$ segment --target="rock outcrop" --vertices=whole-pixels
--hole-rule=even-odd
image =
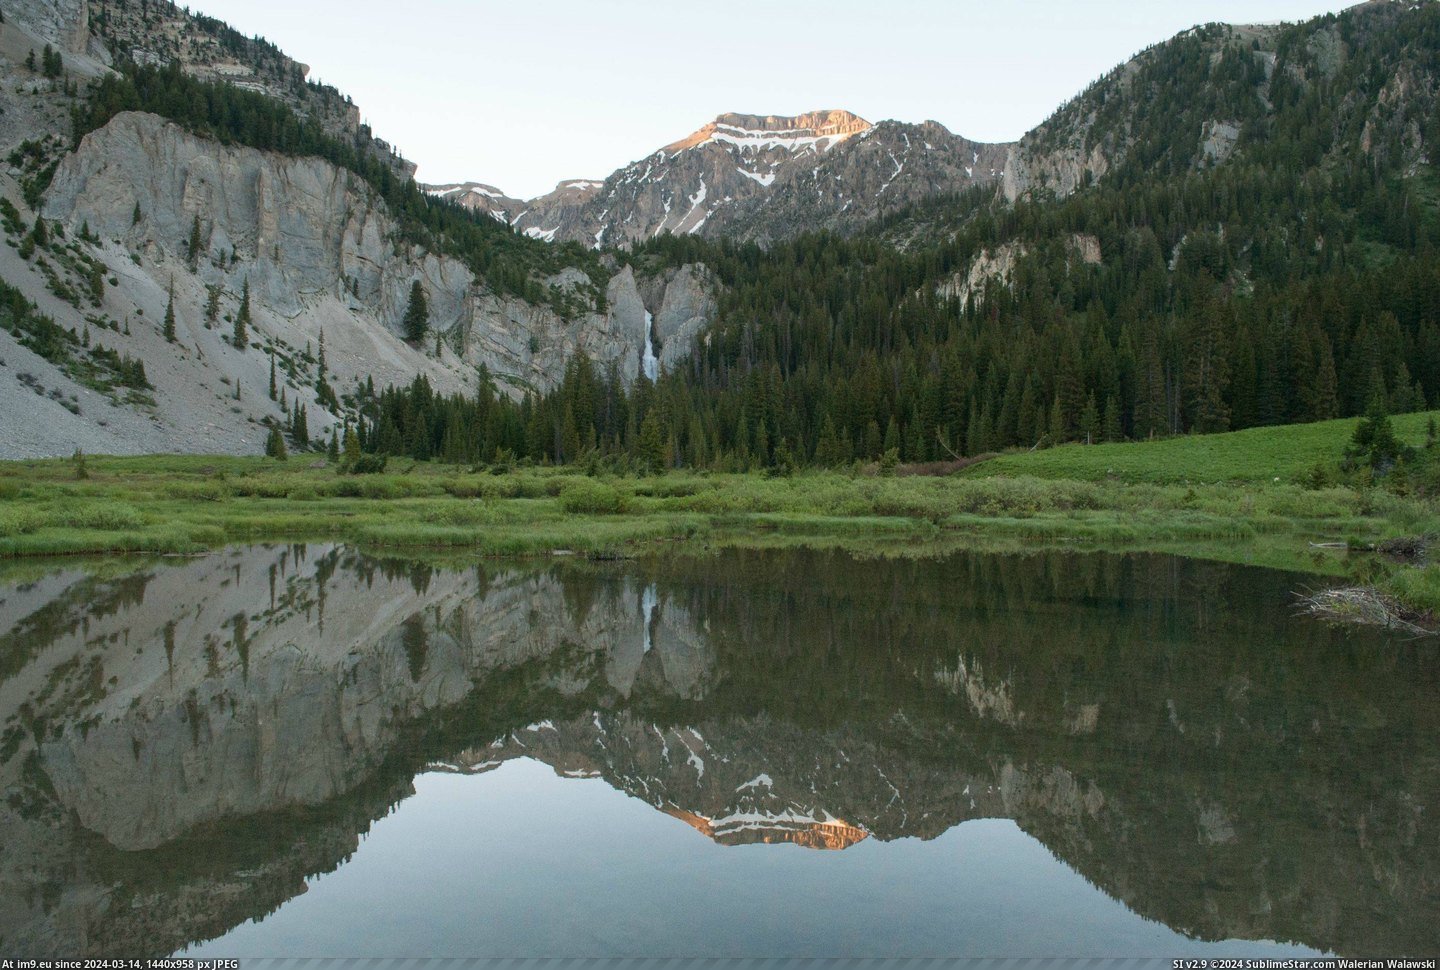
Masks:
[[[108,63],[110,58],[109,52],[91,36],[91,12],[89,0],[13,0],[6,4],[6,22],[13,22],[38,39],[51,43],[65,54],[92,55]]]

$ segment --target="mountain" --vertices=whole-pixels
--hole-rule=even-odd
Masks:
[[[932,462],[1011,448],[1199,433],[1358,415],[1373,405],[1414,412],[1440,401],[1440,192],[1434,152],[1440,141],[1440,4],[1385,2],[1301,23],[1258,27],[1202,26],[1149,49],[1099,80],[1008,151],[1003,183],[925,200],[876,219],[848,237],[808,235],[773,242],[761,255],[742,246],[667,235],[634,246],[637,260],[705,262],[725,287],[721,312],[670,391],[683,405],[660,429],[684,464],[728,468],[848,465],[893,453],[902,462]],[[584,398],[579,388],[558,394],[554,415]],[[597,441],[615,433],[601,420]]]
[[[413,166],[360,123],[358,109],[338,91],[305,80],[308,69],[269,44],[172,5],[64,0],[26,0],[6,7],[0,30],[0,186],[7,242],[0,255],[0,457],[183,451],[256,453],[272,424],[290,424],[295,409],[306,409],[311,436],[322,440],[361,415],[370,386],[407,385],[421,377],[439,394],[477,394],[481,367],[504,398],[550,390],[577,354],[610,364],[629,382],[662,338],[673,362],[714,310],[713,281],[699,268],[646,272],[581,251],[544,245],[458,206],[437,206],[413,185]],[[401,322],[417,281],[429,307],[429,335],[407,343]],[[231,333],[248,295],[250,322],[243,346]],[[38,63],[47,46],[59,52],[55,70]],[[174,312],[174,338],[167,338],[166,319]]]
[[[664,233],[767,242],[821,229],[852,231],[879,215],[932,196],[994,183],[1003,177],[1009,146],[980,144],[955,135],[932,120],[919,125],[890,121],[874,124],[840,109],[791,117],[724,114],[685,137],[613,173],[602,182],[565,181],[552,193],[521,203],[480,186],[427,186],[427,190],[504,219],[530,237],[552,241],[574,241],[592,247],[628,245]]]
[[[1440,399],[1439,194],[1432,147],[1440,140],[1440,6],[1380,1],[1296,25],[1198,27],[1147,50],[1097,81],[1014,145],[976,145],[935,125],[875,124],[838,110],[787,118],[728,114],[601,181],[572,180],[526,203],[477,182],[422,191],[405,160],[361,125],[353,105],[270,45],[166,4],[22,0],[0,25],[0,226],[0,456],[28,457],[86,451],[257,451],[274,423],[295,427],[298,406],[320,436],[358,425],[366,448],[427,458],[464,437],[462,454],[570,462],[588,448],[634,463],[646,417],[655,415],[649,460],[718,468],[847,463],[886,455],[917,463],[1011,447],[1213,431],[1358,414],[1376,400],[1409,411]],[[452,430],[436,394],[500,399],[504,421]],[[430,310],[426,339],[407,342],[401,326],[416,282]],[[384,386],[414,387],[389,409],[410,424],[378,433]],[[250,339],[232,333],[249,291]]]
[[[481,183],[467,182],[425,186],[425,190],[435,197],[452,201],[469,209],[487,214],[506,225],[523,213],[527,205],[525,201],[508,197],[499,188]]]

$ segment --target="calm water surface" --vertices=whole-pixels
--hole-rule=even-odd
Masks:
[[[258,955],[1238,955],[1434,953],[1440,939],[1440,657],[1433,645],[1328,628],[1292,615],[1302,576],[1161,557],[1039,553],[892,562],[817,551],[745,552],[625,563],[404,561],[316,545],[255,547],[99,570],[25,564],[0,579],[0,954],[25,956]]]

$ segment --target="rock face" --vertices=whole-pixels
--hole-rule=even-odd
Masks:
[[[494,215],[505,210],[512,225],[535,238],[576,241],[594,247],[641,241],[663,232],[767,241],[819,229],[850,231],[883,213],[933,195],[997,181],[1003,174],[1007,146],[975,143],[955,135],[933,121],[917,125],[888,121],[876,125],[838,109],[790,117],[725,114],[689,135],[612,174],[602,182],[567,182],[548,195],[520,203],[440,185],[430,190]]]
[[[719,285],[708,268],[701,264],[690,264],[647,279],[639,285],[645,306],[651,309],[660,364],[666,371],[679,366],[700,339],[703,332],[718,315],[717,294]]]
[[[1023,243],[1005,243],[993,250],[981,250],[970,262],[968,269],[958,272],[941,281],[935,291],[937,296],[964,304],[973,297],[978,301],[983,301],[987,285],[994,284],[1008,288],[1012,283],[1017,265],[1028,253]],[[1067,261],[1073,266],[1095,266],[1102,262],[1100,240],[1095,235],[1075,233],[1064,242]]]
[[[601,365],[615,362],[625,380],[638,377],[648,338],[647,313],[659,319],[667,367],[679,362],[715,312],[715,282],[698,266],[639,281],[628,265],[615,271],[606,288],[606,310],[565,318],[552,308],[493,292],[461,262],[397,242],[399,227],[362,181],[323,160],[283,156],[201,139],[151,114],[125,113],[85,138],[78,150],[62,159],[42,209],[76,238],[86,227],[99,241],[79,244],[106,267],[110,279],[101,309],[118,323],[104,344],[145,360],[157,402],[147,413],[107,414],[102,429],[83,416],[62,415],[45,436],[26,431],[19,407],[0,410],[0,458],[96,452],[193,451],[256,452],[264,432],[245,420],[284,417],[265,393],[273,347],[290,401],[311,407],[311,432],[325,436],[339,417],[321,413],[315,401],[316,354],[323,333],[329,383],[341,390],[372,377],[379,388],[425,375],[443,393],[474,392],[476,368],[483,363],[503,391],[514,395],[555,386],[571,358],[582,352]],[[87,325],[79,308],[55,299],[42,273],[7,247],[0,255],[4,278],[77,333]],[[416,347],[401,340],[401,319],[414,281],[422,283],[440,343]],[[0,334],[0,355],[45,378],[45,387],[83,399],[84,391]],[[229,345],[230,322],[248,285],[254,318],[249,349]],[[160,328],[172,290],[177,314],[178,344],[160,340]],[[590,279],[573,268],[543,282],[561,288],[589,286]],[[34,219],[12,183],[6,193],[28,223]],[[188,259],[189,238],[198,225],[202,256]],[[212,290],[220,301],[216,320],[206,319]],[[0,368],[0,389],[17,372]],[[33,396],[17,387],[17,401]]]
[[[993,251],[983,250],[973,259],[966,271],[956,273],[936,288],[937,295],[943,298],[953,299],[963,304],[972,297],[981,298],[987,285],[993,281],[1001,286],[1009,286],[1018,259],[1026,255],[1023,245],[1016,243],[1005,243]]]
[[[602,361],[641,354],[644,330],[643,311],[629,298],[634,278],[621,272],[609,286],[613,310],[565,322],[553,311],[492,293],[461,262],[396,243],[398,227],[362,181],[324,161],[218,146],[151,115],[123,114],[92,135],[62,163],[48,194],[45,215],[77,228],[86,224],[103,239],[118,239],[126,249],[158,261],[180,255],[198,219],[204,254],[194,275],[236,297],[247,280],[254,300],[280,318],[297,319],[322,303],[349,314],[349,329],[365,330],[386,343],[397,343],[411,284],[418,279],[426,291],[434,331],[463,339],[462,360],[449,361],[453,366],[485,364],[497,377],[544,388],[554,384],[571,354],[583,351]],[[563,286],[580,282],[576,273],[550,281]]]
[[[92,42],[89,0],[14,0],[6,3],[6,20],[14,22],[34,36],[52,43],[64,53],[85,55],[94,53],[108,62],[109,56],[100,44]]]

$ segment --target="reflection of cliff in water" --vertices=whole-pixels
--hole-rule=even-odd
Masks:
[[[1332,630],[1290,617],[1291,577],[1157,557],[1038,555],[888,563],[813,552],[752,553],[652,564],[444,568],[369,559],[340,548],[269,547],[230,551],[113,580],[63,573],[0,590],[0,789],[0,948],[21,953],[166,952],[270,911],[304,888],[304,878],[340,865],[422,769],[481,772],[515,757],[538,758],[566,776],[599,778],[727,845],[770,841],[839,849],[866,838],[934,837],[968,818],[1011,817],[1093,882],[1140,913],[1196,936],[1290,939],[1347,953],[1433,949],[1440,902],[1436,690],[1440,665],[1428,648]]]

